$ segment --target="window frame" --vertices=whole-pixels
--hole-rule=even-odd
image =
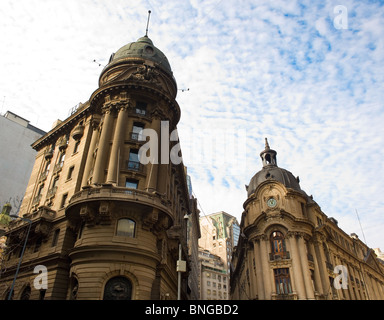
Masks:
[[[121,237],[132,238],[136,238],[136,221],[128,217],[124,217],[117,220],[116,225],[115,236]],[[133,231],[128,231],[120,230],[119,232],[119,224],[123,222],[124,221],[126,221],[130,223],[133,223]],[[132,224],[131,224],[127,227],[130,229]],[[123,228],[122,226],[121,228]],[[124,228],[126,228],[125,226]]]

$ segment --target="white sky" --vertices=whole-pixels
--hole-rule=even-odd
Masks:
[[[48,131],[56,119],[65,119],[70,109],[80,102],[86,102],[98,85],[98,78],[103,67],[93,61],[106,65],[111,54],[127,43],[135,41],[145,34],[148,10],[152,11],[148,34],[156,46],[167,55],[180,90],[177,99],[183,113],[178,128],[184,160],[191,176],[194,192],[200,203],[203,215],[223,210],[237,217],[239,221],[247,195],[244,187],[261,167],[260,153],[264,148],[264,138],[268,137],[271,147],[278,152],[278,165],[300,177],[300,185],[320,206],[327,216],[337,218],[340,227],[348,233],[356,232],[364,242],[356,213],[357,209],[368,246],[384,248],[384,196],[383,162],[384,158],[384,92],[383,88],[384,66],[384,5],[377,1],[334,1],[312,0],[305,1],[173,0],[162,1],[82,0],[3,0],[0,9],[0,113],[11,111],[31,121],[32,125]],[[347,20],[340,21],[341,13],[334,10],[337,5],[344,5]],[[240,143],[241,149],[234,148],[234,137]],[[348,24],[347,29],[335,28],[339,26]]]

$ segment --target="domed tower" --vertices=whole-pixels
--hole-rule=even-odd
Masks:
[[[167,58],[146,35],[124,46],[111,55],[108,65],[103,69],[99,78],[99,87],[91,96],[88,109],[84,115],[84,130],[87,134],[87,144],[84,150],[84,168],[81,178],[81,187],[70,199],[65,214],[77,237],[70,255],[71,296],[81,299],[176,299],[177,287],[176,262],[181,244],[184,257],[187,256],[186,239],[186,217],[189,213],[189,198],[185,170],[183,163],[172,163],[169,156],[171,148],[178,148],[178,137],[173,133],[180,118],[180,109],[176,101],[177,85]]]
[[[324,214],[318,204],[300,188],[299,179],[294,177],[292,173],[277,166],[277,152],[271,149],[266,138],[265,148],[260,154],[263,168],[254,175],[246,188],[248,196],[243,205],[244,209],[241,220],[238,244],[232,255],[231,282],[230,293],[232,299],[290,300],[295,299],[323,300],[354,299],[371,299],[371,288],[360,286],[361,280],[348,282],[352,275],[375,274],[379,284],[383,282],[384,273],[377,268],[379,264],[375,262],[367,263],[370,250],[358,238],[355,234],[348,235],[338,225],[337,220]],[[383,295],[376,290],[374,299],[382,299]],[[373,280],[373,286],[378,286]]]
[[[198,218],[189,219],[197,210],[188,191],[186,169],[183,165],[176,127],[180,117],[180,109],[176,100],[177,86],[167,57],[145,36],[124,46],[112,54],[108,64],[101,72],[98,87],[87,102],[77,105],[65,121],[56,121],[52,130],[31,145],[38,153],[19,213],[20,218],[11,221],[6,235],[9,249],[0,281],[0,300],[11,295],[15,299],[172,299],[188,297],[188,279],[193,289],[197,287],[197,279],[186,278],[189,270],[195,271],[197,265],[178,263],[178,260],[188,261],[187,235],[197,228],[195,223],[188,230],[187,222],[192,220],[198,223]],[[37,288],[33,282],[35,276],[31,267],[38,264],[44,265],[49,284],[43,288]],[[197,237],[195,242],[189,240],[188,245],[195,243],[197,252]],[[16,272],[17,280],[11,285]],[[25,242],[25,249],[19,245]]]
[[[248,270],[249,289],[248,294],[250,299],[314,299],[314,292],[311,282],[311,271],[307,258],[307,240],[311,238],[313,230],[313,222],[309,219],[306,209],[310,199],[300,187],[298,178],[294,177],[292,173],[277,166],[277,152],[271,149],[266,138],[265,140],[265,148],[260,154],[262,162],[262,169],[253,176],[248,186],[246,186],[248,197],[244,204],[244,210],[241,223],[241,235],[237,249],[233,257],[234,270],[231,276],[232,296],[239,299],[244,299],[236,288],[241,281],[241,269],[250,265],[254,266]]]

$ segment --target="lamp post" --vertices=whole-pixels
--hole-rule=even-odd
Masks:
[[[186,272],[187,270],[186,265],[186,261],[183,261],[182,258],[182,245],[180,241],[179,246],[179,258],[177,262],[177,266],[176,270],[178,274],[178,285],[177,300],[181,300],[181,273]],[[187,213],[184,216],[184,220],[186,223],[186,227],[189,218]]]
[[[19,271],[20,267],[23,257],[27,242],[29,235],[30,230],[31,228],[32,222],[30,219],[24,218],[14,215],[10,215],[10,217],[15,218],[19,218],[24,221],[28,222],[29,224],[26,236],[21,254],[17,268],[13,281],[8,297],[8,300],[11,300],[15,284]]]

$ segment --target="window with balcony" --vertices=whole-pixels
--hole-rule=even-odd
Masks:
[[[127,166],[129,170],[139,171],[140,169],[139,155],[138,150],[131,150],[129,156],[128,164]]]
[[[131,134],[131,139],[137,141],[142,141],[143,139],[143,135],[142,133],[144,128],[144,124],[140,123],[134,123]]]
[[[270,238],[271,244],[271,249],[270,260],[285,259],[289,259],[289,252],[286,251],[286,248],[284,236],[280,231],[273,231]]]

